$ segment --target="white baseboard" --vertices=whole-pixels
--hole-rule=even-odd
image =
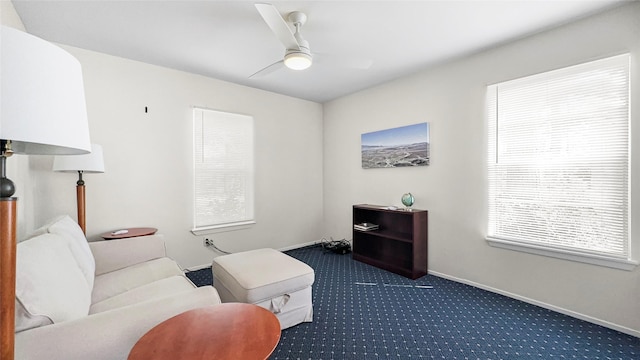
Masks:
[[[321,240],[318,240],[314,241],[301,244],[297,244],[281,248],[277,249],[282,252],[292,250],[309,246],[319,244],[321,243]]]
[[[321,243],[321,240],[316,240],[318,241],[313,241],[305,243],[293,245],[277,249],[278,250],[282,252],[292,250],[309,246],[319,244]],[[210,267],[211,263],[207,264],[198,265],[184,269],[186,271],[195,271]]]
[[[468,285],[502,295],[534,305],[572,317],[595,324],[624,333],[632,336],[640,338],[640,331],[629,328],[600,319],[589,316],[573,311],[542,302],[495,288],[471,281],[431,270],[429,270],[428,274],[444,278],[449,280]],[[314,245],[321,243],[321,240],[289,246],[278,249],[280,251],[287,251]],[[186,271],[195,271],[210,267],[211,263],[191,267],[186,269]]]
[[[449,280],[468,285],[505,296],[544,308],[553,311],[595,324],[611,329],[636,337],[640,338],[640,331],[635,330],[600,319],[589,316],[566,309],[532,299],[491,287],[464,279],[429,270],[428,273],[432,275],[444,278]]]

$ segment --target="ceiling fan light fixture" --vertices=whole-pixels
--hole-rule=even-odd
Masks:
[[[284,62],[285,66],[293,70],[304,70],[310,67],[312,63],[312,58],[308,53],[301,52],[295,51],[297,52],[290,52],[285,55]]]

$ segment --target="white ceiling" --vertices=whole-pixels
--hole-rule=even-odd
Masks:
[[[248,79],[250,75],[283,57],[285,50],[254,7],[254,1],[194,1],[178,0],[100,1],[12,0],[28,32],[51,41],[198,74],[322,103],[441,63],[551,28],[620,5],[622,0],[572,0],[485,1],[481,0],[453,1],[272,1],[283,16],[296,9],[305,12],[309,18],[301,31],[314,53],[319,53],[310,69],[295,71],[284,68],[263,77]],[[367,70],[356,70],[340,66],[339,56],[372,59],[374,64]],[[323,54],[325,62],[320,61]]]

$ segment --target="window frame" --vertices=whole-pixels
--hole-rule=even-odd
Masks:
[[[193,212],[192,217],[193,223],[193,227],[191,231],[194,235],[201,235],[219,232],[240,230],[247,228],[256,223],[255,216],[255,124],[253,116],[235,113],[194,106],[192,109],[192,124],[193,146],[192,150],[193,172]],[[249,149],[245,149],[250,158],[246,158],[246,166],[244,167],[231,170],[227,169],[217,169],[223,173],[238,172],[244,172],[248,178],[245,190],[242,194],[248,197],[247,215],[233,220],[225,221],[217,219],[208,224],[199,223],[198,218],[198,171],[202,169],[198,165],[197,157],[199,153],[197,148],[199,143],[198,136],[205,136],[203,129],[197,129],[200,121],[204,127],[204,121],[214,121],[219,120],[224,121],[232,119],[245,122],[250,132],[244,134],[248,142]],[[205,120],[205,116],[210,117]]]
[[[626,256],[609,255],[583,249],[566,247],[566,243],[561,246],[539,242],[511,238],[502,234],[492,234],[491,216],[492,212],[492,194],[494,190],[492,180],[492,166],[499,169],[497,164],[499,135],[497,125],[500,120],[498,116],[497,109],[500,100],[497,96],[497,90],[500,85],[506,85],[530,82],[534,83],[541,78],[547,78],[565,74],[569,71],[585,68],[590,65],[595,65],[599,62],[615,61],[626,62],[627,90],[627,108],[630,109],[631,98],[630,93],[630,54],[624,54],[552,71],[487,86],[487,108],[488,162],[487,166],[488,184],[488,226],[486,240],[490,245],[495,247],[557,258],[626,270],[633,270],[639,263],[632,259],[633,254],[631,250],[631,198],[629,189],[631,184],[631,167],[630,162],[631,154],[630,150],[632,145],[630,141],[631,131],[630,112],[627,110],[626,119],[628,125],[626,135],[629,139],[627,143],[626,202]]]

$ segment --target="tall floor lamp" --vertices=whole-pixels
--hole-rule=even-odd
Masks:
[[[92,149],[90,154],[75,156],[57,156],[54,158],[53,171],[66,172],[77,172],[79,178],[76,184],[77,202],[77,216],[78,224],[86,235],[86,222],[85,199],[85,184],[83,177],[83,173],[102,173],[105,171],[104,164],[102,146],[97,144],[91,144]]]
[[[16,260],[16,209],[15,186],[6,173],[6,160],[13,154],[46,154],[55,155],[88,153],[91,149],[81,66],[75,58],[60,48],[39,38],[6,26],[0,26],[0,35],[0,220],[0,360],[13,360],[15,355],[15,282]]]

